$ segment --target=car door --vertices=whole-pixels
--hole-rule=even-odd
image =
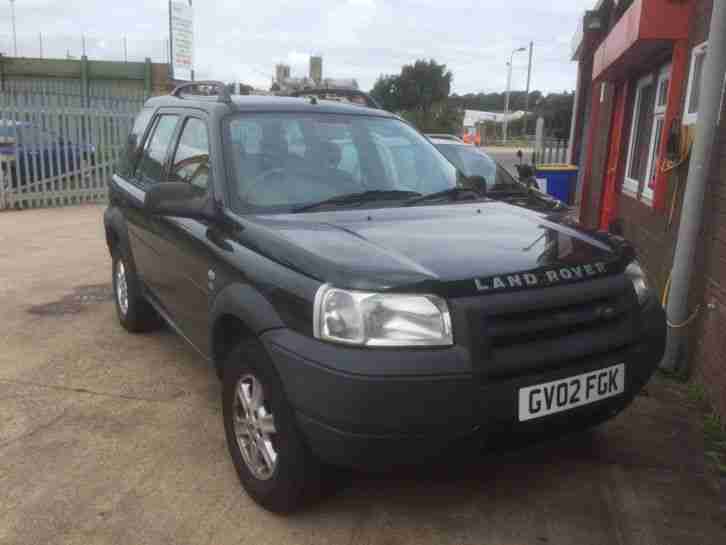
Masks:
[[[161,300],[163,291],[168,288],[168,280],[164,276],[160,268],[162,232],[159,218],[149,214],[143,209],[144,195],[147,190],[164,179],[166,166],[180,117],[178,114],[161,112],[155,119],[145,141],[141,156],[130,180],[136,191],[140,191],[140,198],[131,200],[126,210],[126,216],[129,228],[130,242],[137,273],[153,298]]]
[[[162,304],[168,311],[174,323],[201,353],[208,354],[209,283],[215,278],[211,265],[213,257],[208,247],[207,234],[210,226],[203,220],[165,216],[159,216],[155,219],[158,235],[159,267],[160,275],[164,278],[163,287],[159,294]],[[195,114],[184,117],[173,146],[165,181],[189,183],[208,192],[208,197],[212,198],[209,134],[206,117]]]

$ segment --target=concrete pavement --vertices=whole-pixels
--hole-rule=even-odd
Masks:
[[[117,323],[109,289],[110,263],[103,238],[100,207],[86,206],[0,214],[0,544],[255,544],[542,544],[572,545],[726,544],[726,506],[709,485],[704,463],[700,412],[689,403],[682,386],[657,380],[631,409],[603,427],[518,453],[488,456],[475,468],[450,468],[392,476],[355,475],[337,494],[304,513],[283,519],[258,509],[241,491],[226,449],[220,411],[220,388],[213,371],[169,331],[137,336],[126,334]]]

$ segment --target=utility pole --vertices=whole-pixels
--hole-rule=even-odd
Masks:
[[[724,76],[726,72],[726,1],[717,1],[713,3],[706,57],[704,61],[694,142],[689,165],[671,277],[671,289],[667,305],[668,331],[666,351],[660,367],[671,370],[687,370],[687,348],[688,326],[695,318],[698,308],[692,314],[688,307],[691,279],[696,259],[696,250],[699,244],[703,219],[704,201],[713,147],[719,125],[724,91]]]
[[[39,33],[39,49],[40,57],[42,60],[43,56],[43,42],[42,33]]]
[[[124,57],[124,61],[125,63],[128,62],[127,47],[127,37],[125,36],[123,37]]]
[[[528,134],[528,123],[529,105],[529,101],[531,78],[532,65],[533,55],[533,41],[531,41],[529,47],[529,55],[528,70],[526,90],[525,103],[524,130],[525,138]]]
[[[82,56],[86,56],[86,43],[85,34],[82,34]]]
[[[526,51],[526,48],[522,47],[512,51],[508,65],[507,63],[508,69],[507,82],[505,104],[505,112],[504,123],[503,140],[505,144],[508,139],[508,120],[510,105],[511,82],[512,74],[512,70],[513,58],[516,53]]]
[[[18,56],[17,42],[16,23],[15,4],[15,0],[10,0],[11,10],[12,29],[13,37],[13,43],[14,57]]]
[[[173,40],[172,13],[172,2],[173,1],[169,0],[168,5],[169,29],[169,66],[168,64],[170,79],[174,81],[174,73]]]

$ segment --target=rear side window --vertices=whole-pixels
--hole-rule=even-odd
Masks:
[[[174,157],[169,175],[169,180],[189,183],[201,189],[207,190],[209,175],[209,144],[207,127],[203,120],[196,118],[189,118],[184,125]]]
[[[162,178],[164,165],[168,150],[174,134],[178,120],[178,116],[174,115],[163,115],[158,117],[151,135],[147,139],[143,154],[138,169],[138,176],[139,180],[146,184],[154,184],[160,182]]]
[[[153,109],[149,108],[144,108],[137,116],[127,140],[126,151],[121,160],[120,169],[120,173],[125,176],[131,175],[138,156],[139,148],[144,134],[153,114]]]

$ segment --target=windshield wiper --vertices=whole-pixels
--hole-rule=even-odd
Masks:
[[[459,186],[456,186],[445,190],[412,198],[404,203],[405,206],[409,206],[431,201],[439,200],[444,198],[448,198],[454,201],[460,200],[460,197],[466,195],[473,195],[474,199],[466,199],[469,200],[477,200],[483,197],[480,193],[473,189]]]
[[[308,211],[319,207],[323,207],[329,205],[340,205],[359,204],[368,202],[399,199],[420,196],[421,194],[415,191],[399,190],[368,190],[368,191],[345,194],[337,196],[315,203],[299,206],[292,209],[293,213]]]
[[[493,189],[487,192],[487,196],[488,196],[494,199],[516,197],[529,196],[529,192],[523,188],[521,189],[501,189],[497,190]]]

